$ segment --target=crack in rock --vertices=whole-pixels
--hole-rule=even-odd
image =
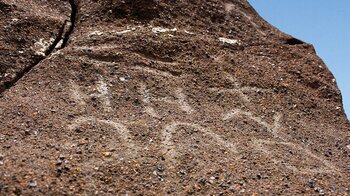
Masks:
[[[71,6],[71,11],[70,22],[66,21],[64,23],[60,29],[57,35],[49,45],[46,50],[40,51],[41,55],[35,59],[33,63],[17,73],[15,77],[9,81],[5,82],[3,86],[0,86],[0,95],[1,95],[6,91],[10,89],[17,84],[17,82],[21,79],[26,75],[41,62],[47,58],[57,47],[60,42],[62,42],[62,46],[58,48],[61,49],[65,48],[74,29],[78,11],[78,8],[76,0],[69,0],[69,2]]]

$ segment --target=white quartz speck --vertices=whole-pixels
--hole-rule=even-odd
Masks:
[[[221,37],[219,39],[220,42],[233,45],[238,44],[238,40],[225,38]]]

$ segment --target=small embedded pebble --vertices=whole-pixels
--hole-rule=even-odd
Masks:
[[[162,165],[158,165],[157,168],[159,172],[163,172],[164,171],[164,167]]]
[[[310,188],[314,188],[315,186],[316,181],[313,179],[309,179],[307,183]]]
[[[209,178],[208,182],[211,184],[213,184],[215,179],[216,178],[212,176],[212,177]]]
[[[37,186],[37,182],[35,181],[31,181],[28,183],[28,187],[29,187],[33,188]]]
[[[59,159],[64,160],[65,158],[65,156],[61,154],[60,156],[59,154]]]
[[[111,157],[112,155],[112,153],[110,152],[104,152],[101,154],[105,157]]]
[[[178,172],[182,175],[186,175],[187,174],[186,171],[182,170],[181,170]]]
[[[235,191],[235,190],[234,186],[230,186],[229,188],[230,192],[234,193]]]

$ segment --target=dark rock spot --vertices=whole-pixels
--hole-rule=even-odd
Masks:
[[[220,12],[218,13],[214,13],[210,18],[210,20],[214,23],[223,23],[225,20],[225,14]]]
[[[290,38],[286,40],[285,43],[289,45],[297,45],[304,44],[306,43],[296,38]]]
[[[12,12],[16,6],[14,5],[9,5],[3,2],[0,2],[0,11],[5,14]]]
[[[112,16],[116,18],[124,18],[133,19],[139,21],[146,22],[158,17],[159,17],[160,12],[162,9],[158,3],[154,0],[126,0],[117,3],[113,3],[112,12]]]

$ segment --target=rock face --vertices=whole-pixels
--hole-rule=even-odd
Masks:
[[[49,0],[0,0],[0,61],[0,194],[31,195],[90,195],[143,194],[147,195],[222,194],[324,194],[343,195],[349,194],[350,164],[350,126],[343,111],[340,92],[331,73],[323,62],[316,55],[312,46],[281,32],[264,21],[245,0],[83,0],[77,1]]]

